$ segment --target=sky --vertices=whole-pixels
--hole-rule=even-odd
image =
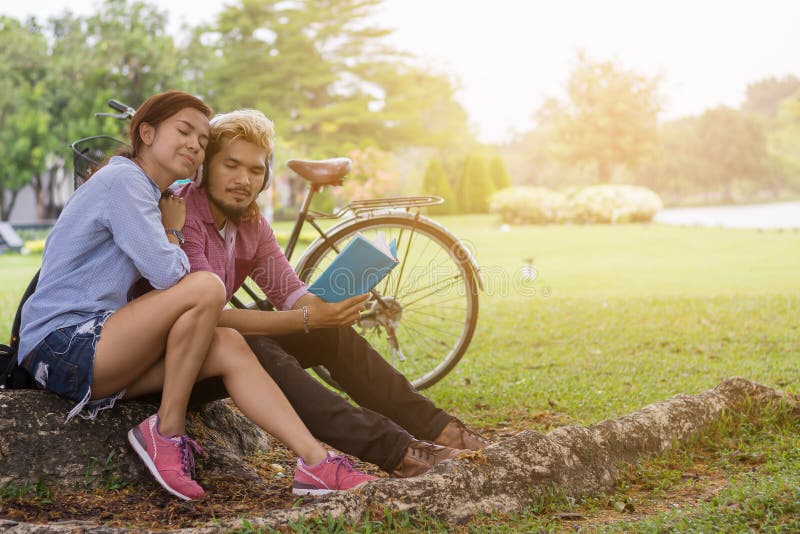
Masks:
[[[393,44],[420,57],[426,64],[454,76],[460,86],[456,97],[463,104],[481,141],[501,142],[533,126],[532,116],[546,97],[564,97],[564,87],[579,51],[598,61],[615,60],[624,68],[661,78],[664,120],[695,114],[720,105],[737,106],[743,101],[747,84],[771,76],[800,75],[800,0],[558,0],[386,0],[376,15],[379,25],[395,30],[390,39]],[[69,9],[85,15],[96,9],[96,0],[4,0],[0,13],[21,17],[32,15],[43,18]],[[211,21],[223,4],[217,0],[160,0],[158,6],[169,11],[171,28],[177,33],[182,25]]]

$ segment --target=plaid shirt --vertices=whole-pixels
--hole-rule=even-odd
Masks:
[[[177,192],[186,200],[186,220],[183,230],[185,241],[183,249],[189,259],[192,272],[205,271],[216,273],[224,281],[228,300],[232,297],[247,277],[251,277],[277,309],[290,310],[297,300],[307,292],[306,287],[296,274],[277,243],[273,230],[263,217],[249,221],[243,221],[238,224],[228,221],[225,240],[216,227],[206,194],[193,183],[188,183]]]

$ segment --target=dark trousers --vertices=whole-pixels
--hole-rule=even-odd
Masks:
[[[312,434],[321,441],[390,472],[397,466],[412,437],[431,441],[440,433],[452,417],[416,391],[406,378],[388,363],[353,328],[330,328],[304,333],[272,337],[258,336],[244,336],[262,365],[277,383]],[[195,386],[190,403],[195,405],[228,396],[221,379],[216,378],[204,381]],[[317,365],[325,366],[333,378],[359,406],[354,406],[342,397],[324,386],[303,369]]]

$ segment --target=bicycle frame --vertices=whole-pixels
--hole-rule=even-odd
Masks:
[[[322,186],[314,185],[309,185],[294,224],[284,251],[286,257],[290,262],[303,227],[306,223],[310,224],[317,232],[322,240],[328,243],[335,252],[340,252],[336,244],[330,241],[325,231],[316,223],[317,219],[340,219],[349,213],[357,217],[369,212],[403,209],[407,212],[425,206],[440,204],[444,201],[440,196],[422,196],[392,197],[352,201],[333,213],[316,212],[310,209],[313,197],[322,190]],[[253,300],[258,308],[266,310],[271,309],[271,305],[266,299],[262,298],[250,287],[246,283],[241,287]],[[235,295],[230,301],[237,307],[243,308],[247,307]],[[373,290],[372,295],[381,305],[385,306],[379,294]]]

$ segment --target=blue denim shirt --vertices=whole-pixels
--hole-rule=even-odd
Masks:
[[[169,242],[165,234],[158,205],[161,194],[156,184],[131,160],[117,155],[71,196],[46,242],[37,289],[23,307],[18,358],[20,362],[51,332],[62,327],[81,323],[99,312],[115,311],[127,303],[130,287],[141,277],[146,278],[155,289],[164,289],[172,286],[189,272],[189,262],[181,248]]]

